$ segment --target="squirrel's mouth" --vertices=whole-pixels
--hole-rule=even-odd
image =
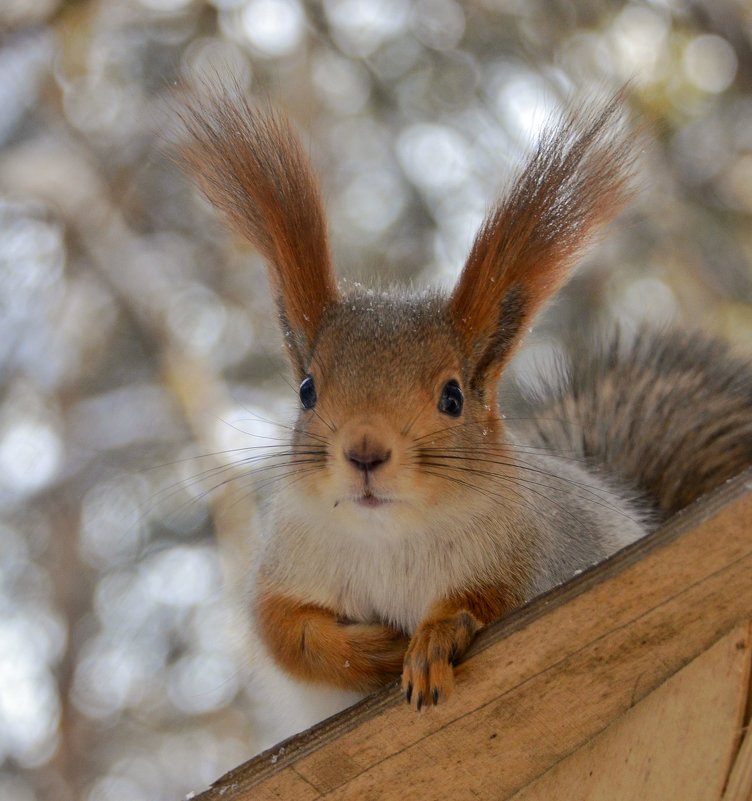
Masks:
[[[365,508],[376,508],[391,503],[391,499],[381,497],[374,494],[368,490],[353,499],[356,504]]]

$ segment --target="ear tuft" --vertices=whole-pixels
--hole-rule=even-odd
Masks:
[[[629,187],[635,154],[634,135],[630,136],[623,121],[623,90],[602,105],[587,105],[583,110],[569,113],[560,124],[545,131],[537,147],[509,192],[491,211],[477,235],[467,261],[450,300],[449,311],[466,352],[476,360],[473,383],[479,386],[496,379],[535,312],[563,283],[595,231],[617,213],[631,194]]]
[[[338,301],[339,295],[332,269],[324,211],[317,182],[300,142],[284,116],[270,109],[262,110],[252,107],[239,89],[215,88],[203,98],[191,96],[181,102],[179,114],[185,126],[187,136],[178,158],[193,175],[209,200],[223,212],[233,227],[258,249],[266,260],[288,348],[295,367],[301,372],[325,309]]]

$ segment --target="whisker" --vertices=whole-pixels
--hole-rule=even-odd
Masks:
[[[257,474],[271,470],[294,467],[295,466],[307,464],[313,464],[322,465],[326,463],[326,459],[312,458],[301,459],[291,460],[286,460],[275,464],[258,466],[253,468],[253,470],[246,473],[248,476],[252,477]]]
[[[426,407],[430,402],[430,399],[421,407],[420,407],[415,415],[409,422],[406,427],[402,430],[401,435],[406,436],[410,432],[413,426],[419,417]]]
[[[281,445],[251,445],[211,452],[201,453],[166,462],[155,464],[141,469],[140,472],[147,473],[157,470],[175,466],[189,462],[212,458],[217,458],[250,450],[263,449],[278,449],[282,447]],[[286,443],[289,447],[289,440],[283,438],[279,438],[280,443]]]
[[[260,416],[246,406],[241,404],[241,407],[250,415],[249,419],[255,420],[287,430],[297,434],[302,434],[326,442],[327,438],[322,435],[302,429],[294,425],[284,423]],[[228,421],[218,418],[224,423],[233,428],[241,433],[251,436],[270,438],[265,435],[261,435],[245,431],[239,428]],[[331,429],[333,433],[335,429]]]
[[[426,439],[434,436],[438,436],[444,433],[457,430],[462,428],[466,428],[471,425],[480,425],[473,421],[474,422],[461,423],[457,423],[437,429],[427,434],[415,438],[414,443],[416,444],[421,442]]]
[[[411,446],[411,448],[427,452],[446,453],[487,453],[491,454],[496,453],[522,452],[531,454],[552,455],[562,459],[588,464],[589,460],[585,457],[569,456],[565,454],[578,452],[573,449],[569,451],[537,446],[519,445],[512,443],[502,443],[497,445],[489,444],[473,447]]]
[[[440,453],[431,453],[429,458],[439,458],[465,461],[473,463],[477,462],[509,467],[515,467],[537,473],[573,486],[577,486],[590,491],[594,497],[600,497],[590,484],[572,479],[543,469],[532,467],[528,464],[518,459],[511,461],[506,461],[495,459],[480,458],[472,456],[466,456],[451,454],[447,455]]]
[[[314,466],[304,467],[305,468],[291,470],[287,473],[277,475],[269,477],[263,482],[259,484],[251,482],[246,486],[251,486],[256,492],[260,492],[271,486],[275,483],[292,476],[296,477],[295,481],[289,483],[295,483],[310,474],[316,471],[317,467]]]
[[[466,472],[492,479],[510,482],[518,482],[524,485],[530,491],[543,498],[549,503],[556,503],[548,496],[531,488],[535,486],[554,492],[565,493],[573,486],[583,494],[588,495],[592,503],[617,513],[630,520],[634,520],[634,518],[618,507],[607,502],[607,496],[599,495],[588,485],[550,473],[521,465],[512,463],[499,463],[503,466],[513,467],[537,473],[568,485],[568,487],[558,487],[542,482],[537,482],[523,476],[512,476],[502,473],[498,473],[477,468],[448,465],[442,462],[433,462],[427,461],[423,464],[444,469]],[[556,504],[559,509],[572,516],[567,509]]]
[[[325,426],[326,425],[332,433],[336,433],[337,429],[333,421],[327,421],[324,417],[314,406],[311,410]],[[320,362],[316,353],[314,353],[312,357],[314,361],[318,364],[319,368],[322,372],[326,372]]]
[[[469,420],[465,422],[451,424],[416,438],[415,443],[420,442],[432,436],[437,436],[463,428],[475,427],[482,428],[488,428],[487,424],[482,422]],[[544,418],[535,416],[527,417],[510,417],[504,416],[501,422],[537,421],[544,420],[554,422],[570,422],[563,418]]]
[[[254,480],[254,476],[263,468],[256,468],[252,473],[232,476],[208,488],[192,500],[202,500],[216,491],[234,481],[241,481],[244,479],[252,479],[242,488],[251,487],[257,492],[265,488],[275,481],[290,475],[303,474],[314,471],[321,463],[317,461],[310,460],[305,462],[295,463],[295,462],[277,465],[277,467],[286,467],[291,468],[289,473],[274,476],[258,486]],[[301,464],[311,464],[316,466],[300,467]]]
[[[259,486],[250,481],[239,489],[244,490],[250,487],[256,493],[260,492],[278,480],[282,480],[290,476],[297,476],[294,480],[288,483],[288,486],[301,480],[314,471],[315,468],[302,468],[304,469],[292,471],[287,474],[275,476]],[[243,495],[229,504],[228,509],[234,508],[239,503],[243,500]]]
[[[225,464],[215,465],[191,476],[182,478],[162,488],[150,496],[149,500],[152,509],[156,503],[168,500],[182,490],[190,490],[195,486],[203,481],[215,478],[225,473],[237,471],[242,468],[273,459],[283,459],[285,464],[290,464],[290,458],[298,456],[313,456],[324,457],[327,452],[323,449],[302,449],[282,451],[278,449],[274,452],[254,455]],[[183,463],[189,460],[180,460],[176,463]]]
[[[307,411],[313,412],[324,425],[334,434],[337,430],[332,423],[324,419],[324,417],[318,409],[315,406]],[[283,380],[297,396],[299,392],[298,388],[293,383],[283,376]],[[314,359],[316,358],[314,353]]]
[[[608,503],[608,498],[621,497],[620,493],[610,489],[607,487],[602,490],[598,490],[591,485],[585,482],[581,482],[558,474],[532,467],[519,459],[515,459],[514,463],[519,469],[544,475],[568,485],[579,489],[581,493],[589,496],[595,504],[619,513],[631,520],[635,520],[616,506]]]
[[[427,462],[428,466],[453,471],[458,471],[484,477],[492,478],[503,482],[507,482],[513,486],[523,485],[527,492],[531,493],[543,499],[546,503],[541,507],[528,507],[537,514],[544,513],[546,504],[553,504],[562,513],[568,517],[574,522],[578,522],[570,510],[555,501],[547,495],[532,488],[531,484],[544,487],[550,489],[547,485],[527,480],[501,474],[493,475],[481,470],[446,465],[441,463],[437,463]],[[497,497],[507,497],[502,493],[498,493]],[[565,490],[558,490],[562,492]]]
[[[533,513],[548,515],[551,513],[546,510],[542,510],[528,503],[522,494],[517,490],[512,487],[505,487],[505,492],[495,492],[485,488],[481,487],[477,484],[460,478],[456,476],[449,476],[439,472],[423,469],[421,472],[426,475],[431,475],[442,479],[454,485],[457,484],[472,490],[488,498],[501,498],[502,500],[509,501],[509,492],[518,499],[516,502],[518,507],[525,509]]]

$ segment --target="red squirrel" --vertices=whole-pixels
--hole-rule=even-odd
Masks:
[[[516,424],[504,419],[497,400],[498,381],[539,309],[564,283],[595,232],[614,217],[629,197],[635,139],[621,122],[622,95],[573,111],[545,132],[510,189],[487,214],[451,293],[341,289],[332,269],[324,209],[315,177],[298,138],[282,114],[257,109],[236,92],[188,101],[182,115],[187,129],[182,158],[209,199],[264,257],[290,363],[299,389],[299,409],[286,456],[276,464],[296,476],[268,499],[250,606],[261,651],[287,676],[301,685],[366,693],[400,677],[406,700],[417,710],[444,702],[453,688],[453,668],[482,627],[645,534],[657,522],[752,464],[752,370],[722,343],[698,334],[644,332],[628,344],[614,337],[590,352],[579,352],[531,403],[530,418]]]

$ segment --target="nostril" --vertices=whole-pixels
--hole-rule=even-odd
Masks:
[[[372,449],[364,451],[353,449],[345,450],[345,457],[355,468],[363,472],[373,471],[390,460],[391,454],[391,450],[376,450]]]

